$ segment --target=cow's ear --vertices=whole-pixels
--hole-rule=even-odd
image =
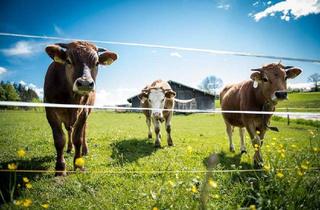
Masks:
[[[104,65],[111,65],[116,59],[117,61],[118,56],[117,54],[109,51],[107,51],[99,55],[99,64]]]
[[[262,74],[259,72],[255,72],[253,73],[252,73],[250,77],[253,81],[257,81],[258,82],[262,81]]]
[[[302,70],[296,67],[293,67],[289,69],[286,71],[286,76],[288,79],[292,79],[298,76],[302,71]]]
[[[176,96],[176,92],[173,91],[173,90],[169,90],[165,92],[165,97],[167,98],[171,98]]]
[[[138,96],[139,100],[143,103],[148,99],[148,95],[147,92],[141,92]]]
[[[55,62],[64,64],[66,60],[67,56],[66,53],[60,46],[56,45],[51,45],[47,46],[45,50],[46,50],[46,52]]]

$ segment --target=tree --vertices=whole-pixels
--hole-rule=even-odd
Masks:
[[[0,101],[6,101],[6,92],[4,88],[2,87],[2,83],[0,86]]]
[[[320,80],[320,74],[316,73],[313,74],[308,77],[308,81],[311,82],[313,82],[315,86],[315,90],[317,93],[318,89],[318,83]]]
[[[9,101],[20,101],[20,97],[18,93],[14,87],[11,83],[7,82],[7,83],[3,85],[3,88],[5,91],[6,100]]]
[[[217,89],[218,89],[223,86],[223,81],[219,78],[213,75],[210,75],[203,79],[199,86],[198,87],[203,90],[207,92],[212,94],[216,94]]]

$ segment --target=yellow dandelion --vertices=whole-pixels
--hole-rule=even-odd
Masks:
[[[22,204],[24,207],[28,207],[32,205],[32,200],[30,199],[25,199]]]
[[[12,163],[8,164],[8,169],[11,170],[16,170],[17,169],[17,165],[15,163]]]
[[[301,164],[301,169],[306,170],[308,169],[308,165],[306,164]]]
[[[81,158],[77,158],[75,161],[75,165],[82,168],[83,167],[85,162],[84,158],[80,157]]]
[[[311,130],[309,131],[312,136],[314,136],[314,132]]]
[[[17,156],[21,158],[25,156],[26,155],[26,151],[25,150],[21,148],[21,150],[20,148],[17,152]]]
[[[169,179],[168,183],[172,188],[174,186],[174,182],[170,180]]]
[[[28,183],[29,181],[30,180],[26,177],[23,177],[23,182]]]
[[[191,189],[191,190],[193,193],[197,193],[198,191],[196,187],[196,186],[193,185]]]
[[[295,149],[296,147],[297,149],[297,145],[293,144],[290,146]]]
[[[49,204],[47,203],[43,204],[41,206],[46,209],[49,208]]]
[[[32,184],[30,183],[26,183],[26,185],[25,185],[27,189],[31,189],[32,188]]]
[[[211,196],[215,199],[219,199],[221,197],[217,194],[215,194]]]
[[[256,133],[258,136],[260,133],[260,131],[257,130]]]
[[[284,145],[283,147],[283,144],[279,144],[280,149],[283,149]]]
[[[275,175],[279,178],[283,178],[284,176],[285,175],[281,172],[279,172]]]
[[[271,142],[271,145],[274,146],[275,146],[275,142]]]
[[[280,154],[281,158],[285,158],[285,153],[282,153]]]
[[[22,204],[22,200],[15,200],[14,203],[15,205],[20,206]]]
[[[250,205],[249,208],[251,210],[256,210],[256,206],[254,205]]]
[[[319,150],[319,148],[315,147],[313,147],[313,151],[316,152],[320,151]]]
[[[269,149],[270,149],[270,145],[266,145],[266,148]]]
[[[191,148],[193,147],[189,146],[187,147],[187,151],[190,155],[191,154],[193,149]]]
[[[273,137],[272,140],[277,140],[277,138],[275,137]]]
[[[266,172],[269,172],[271,168],[270,164],[268,163],[267,165],[266,163],[263,167]]]
[[[300,176],[302,176],[306,173],[304,172],[303,172],[300,168],[297,172],[297,174]]]
[[[211,187],[215,188],[219,187],[218,186],[217,182],[213,181],[214,180],[209,180],[209,182],[208,182]]]

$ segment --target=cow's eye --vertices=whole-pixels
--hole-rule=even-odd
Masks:
[[[268,82],[268,79],[264,77],[264,78],[261,79],[265,82]]]
[[[99,62],[97,62],[96,65],[97,67],[99,64]]]
[[[160,101],[163,102],[164,102],[165,99],[164,98]]]

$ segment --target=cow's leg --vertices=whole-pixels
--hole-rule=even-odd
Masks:
[[[152,139],[151,123],[151,117],[147,116],[146,119],[146,123],[148,127],[148,138],[151,139]]]
[[[159,120],[155,120],[153,117],[153,121],[155,132],[156,138],[155,142],[155,146],[156,148],[160,148],[161,146],[161,139],[160,128],[160,124]]]
[[[171,135],[171,124],[172,112],[171,112],[166,119],[165,126],[166,124],[167,138],[167,142],[168,146],[174,146]]]
[[[246,153],[247,153],[246,149],[244,136],[245,132],[245,128],[239,128],[240,140],[240,148],[241,154]]]
[[[86,111],[84,110],[83,110],[74,126],[74,131],[72,136],[73,142],[75,148],[74,165],[74,170],[77,170],[75,169],[80,168],[80,170],[84,170],[84,167],[75,164],[76,160],[77,159],[81,157],[81,148],[83,141],[83,131],[85,128],[85,123],[88,115]]]
[[[250,124],[246,126],[248,132],[250,136],[252,144],[255,150],[254,159],[254,167],[259,168],[261,168],[263,163],[263,160],[261,152],[261,144],[262,146],[261,140],[259,135],[257,134],[255,125],[254,124]]]
[[[232,127],[228,122],[225,122],[226,126],[226,131],[228,135],[229,141],[229,149],[231,152],[235,152],[235,151],[232,139],[233,128]]]
[[[56,118],[55,114],[51,113],[48,110],[47,113],[47,118],[52,130],[54,141],[54,143],[56,150],[57,155],[56,162],[55,170],[58,171],[54,174],[57,176],[65,176],[66,174],[65,170],[66,166],[65,160],[64,157],[63,152],[65,145],[65,136],[62,127],[62,123]]]
[[[82,154],[83,156],[87,155],[89,151],[88,152],[88,147],[86,139],[86,128],[87,124],[85,121],[83,130],[82,133],[83,131],[82,138],[83,140],[82,145]]]
[[[71,126],[67,126],[65,123],[65,127],[68,133],[68,142],[67,149],[67,153],[71,153],[73,145],[72,147],[72,135],[71,137],[72,133],[72,128]]]

